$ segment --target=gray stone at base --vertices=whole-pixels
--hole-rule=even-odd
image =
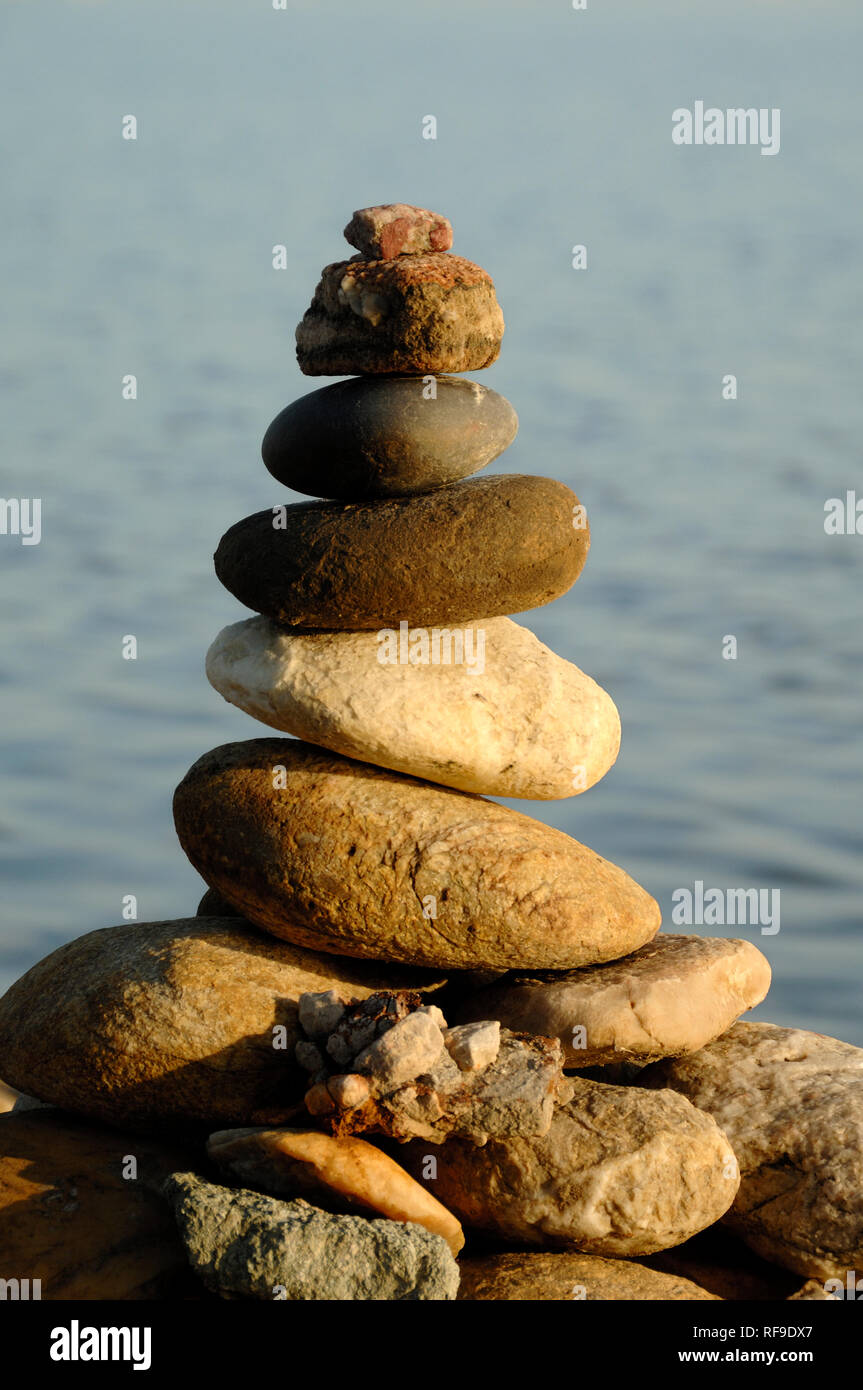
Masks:
[[[458,1267],[444,1239],[413,1223],[330,1214],[301,1201],[282,1201],[243,1189],[228,1189],[187,1173],[171,1174],[162,1190],[172,1205],[191,1265],[208,1288],[224,1295],[279,1301],[446,1301],[455,1299],[459,1281]]]

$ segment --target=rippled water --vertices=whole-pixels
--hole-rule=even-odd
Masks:
[[[503,355],[482,380],[510,397],[521,415],[519,438],[494,469],[551,474],[573,486],[590,511],[594,543],[585,573],[567,597],[525,619],[544,640],[606,685],[620,707],[625,737],[617,767],[584,798],[522,807],[627,867],[670,911],[673,890],[694,885],[781,889],[781,932],[745,928],[774,963],[775,987],[758,1015],[863,1042],[861,715],[863,537],[826,537],[823,502],[862,483],[859,442],[863,434],[859,86],[861,12],[850,4],[634,5],[439,4],[295,5],[281,13],[261,3],[42,4],[0,7],[4,303],[0,379],[4,400],[4,495],[43,498],[43,542],[31,547],[2,536],[3,925],[0,929],[0,988],[62,940],[119,920],[122,895],[137,894],[141,920],[192,913],[202,888],[175,841],[169,803],[177,780],[206,747],[265,731],[213,693],[203,677],[203,652],[219,628],[245,613],[214,579],[210,554],[229,523],[283,497],[259,461],[260,436],[277,409],[315,385],[296,369],[291,338],[324,262],[347,254],[339,232],[354,207],[390,199],[426,204],[452,217],[457,249],[490,269],[508,322]],[[773,159],[751,148],[675,148],[670,111],[695,102],[782,108],[782,149]],[[572,244],[588,245],[588,271],[570,269]],[[721,401],[721,377],[739,376],[739,400]],[[138,142],[119,138],[125,113],[139,117]],[[123,374],[138,375],[139,400],[121,400]],[[437,114],[438,141],[419,139],[424,114]],[[138,636],[139,660],[121,660],[121,637]],[[271,269],[273,244],[288,245],[288,271]],[[738,637],[738,660],[721,659],[724,635]]]

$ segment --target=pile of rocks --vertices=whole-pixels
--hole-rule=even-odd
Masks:
[[[818,1280],[842,1277],[863,1259],[863,1051],[821,1036],[736,1020],[766,995],[771,970],[750,942],[658,934],[659,906],[625,872],[574,840],[485,796],[556,799],[593,786],[616,760],[621,730],[613,701],[596,683],[507,616],[557,599],[578,579],[590,533],[580,500],[555,480],[513,475],[472,478],[514,440],[517,415],[501,395],[448,373],[480,370],[497,359],[504,325],[489,274],[452,253],[449,222],[423,209],[395,205],[356,212],[345,233],[360,254],[326,268],[296,337],[303,372],[351,376],[283,409],[264,436],[264,463],[280,482],[315,498],[253,515],[228,530],[215,555],[219,579],[258,615],[224,629],[207,653],[207,677],[226,698],[284,735],[222,746],[197,761],[177,789],[173,810],[180,843],[209,886],[195,918],[93,931],[38,963],[0,1000],[0,1070],[10,1085],[54,1109],[0,1119],[0,1203],[11,1208],[12,1275],[44,1279],[43,1297],[66,1297],[83,1206],[128,1210],[128,1241],[93,1217],[74,1286],[77,1296],[188,1296],[188,1283],[222,1297],[294,1299],[632,1299],[827,1296]],[[735,1245],[731,1261],[703,1243],[720,1220]]]

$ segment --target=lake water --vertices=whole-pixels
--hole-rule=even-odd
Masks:
[[[589,508],[594,542],[585,572],[569,595],[522,620],[611,691],[625,731],[619,763],[599,786],[570,802],[518,804],[624,866],[670,910],[677,887],[780,889],[781,930],[703,928],[750,936],[771,959],[775,984],[758,1017],[825,1031],[863,1045],[862,537],[825,535],[824,501],[856,486],[861,492],[863,318],[859,82],[863,12],[851,3],[599,4],[577,13],[566,4],[295,4],[275,12],[267,0],[78,4],[0,6],[3,216],[3,495],[42,498],[42,543],[2,536],[2,905],[0,988],[60,942],[120,919],[123,894],[136,894],[141,921],[192,914],[203,887],[173,836],[172,788],[207,747],[267,732],[218,697],[204,680],[203,653],[220,627],[246,614],[215,580],[210,557],[223,530],[245,514],[287,499],[259,462],[260,437],[282,405],[325,382],[301,377],[292,338],[324,263],[349,255],[340,233],[354,207],[396,200],[431,206],[452,218],[456,249],[492,272],[508,326],[500,361],[480,377],[517,406],[521,433],[492,471],[538,472],[565,480]],[[766,158],[754,147],[675,147],[670,113],[695,103],[781,109],[781,152]],[[571,268],[572,245],[588,246],[588,270]],[[121,139],[123,115],[137,115],[138,141]],[[288,246],[288,270],[272,270],[271,247]],[[124,374],[138,376],[138,400],[121,399]],[[138,661],[121,659],[124,635],[138,637]],[[738,376],[738,400],[721,399],[726,373]],[[424,115],[437,116],[438,139],[420,138]],[[737,660],[722,659],[724,636],[737,636]]]

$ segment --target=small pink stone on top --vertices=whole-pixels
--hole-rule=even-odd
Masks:
[[[447,219],[426,209],[403,204],[377,206],[356,211],[344,231],[345,239],[368,260],[382,259],[389,260],[403,254],[419,254],[449,250],[452,245],[452,227]]]

